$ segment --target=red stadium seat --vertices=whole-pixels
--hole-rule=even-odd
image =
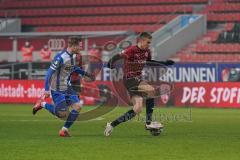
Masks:
[[[107,15],[118,14],[118,15],[125,14],[142,14],[149,13],[153,14],[155,13],[162,14],[171,13],[177,10],[179,12],[186,13],[190,13],[192,12],[192,8],[191,6],[181,5],[167,5],[163,6],[159,5],[153,5],[141,6],[137,5],[139,6],[113,6],[101,7],[101,6],[94,9],[92,8],[80,8],[76,7],[72,8],[55,8],[47,9],[49,8],[41,9],[35,8],[27,9],[23,8],[17,10],[18,14],[18,16],[23,17],[27,17],[31,16],[32,17],[47,16],[65,16],[72,15],[70,16],[85,15],[104,15],[109,14]]]
[[[211,5],[208,5],[208,0],[147,0],[118,0],[67,0],[36,1],[22,0],[4,0],[1,9],[8,10],[16,10],[18,15],[22,20],[22,25],[32,27],[37,31],[41,32],[64,31],[107,31],[132,30],[138,32],[146,30],[150,31],[154,31],[160,28],[164,24],[173,18],[180,14],[187,13],[193,13],[193,4],[203,4],[207,7],[199,13],[207,14],[208,22],[221,23],[227,23],[222,30],[226,31],[230,31],[233,29],[234,23],[240,21],[240,1],[230,0],[226,4],[226,0],[214,0]],[[240,51],[240,45],[236,44],[213,44],[217,41],[220,31],[211,31],[206,34],[179,52],[185,54],[179,54],[180,59],[191,62],[202,62],[210,60],[219,62],[224,61],[238,61],[240,56],[236,56]],[[5,12],[1,10],[0,15],[1,17],[5,16]],[[200,53],[198,54],[191,54],[193,53]]]
[[[209,13],[207,17],[208,21],[221,22],[235,22],[240,21],[240,13],[227,13],[229,14],[225,13]]]
[[[42,27],[38,27],[37,26],[36,31],[41,32],[54,32],[59,31],[57,32],[66,31],[127,31],[132,31],[141,32],[145,30],[150,31],[154,31],[160,28],[163,25],[97,25],[99,26],[91,25],[86,25],[82,26],[58,26]]]
[[[41,26],[46,25],[44,26],[59,25],[97,25],[106,24],[104,25],[111,24],[153,24],[159,22],[164,24],[165,23],[166,23],[169,18],[167,17],[166,19],[164,16],[160,15],[148,15],[138,16],[134,16],[128,15],[130,16],[99,16],[94,17],[96,16],[73,17],[69,18],[61,17],[56,17],[52,18],[50,17],[42,18],[38,18],[38,20],[37,21],[31,18],[24,18],[22,19],[22,23],[25,25]]]
[[[42,1],[26,1],[23,0],[19,1],[11,1],[7,3],[6,1],[4,4],[5,8],[13,9],[14,8],[16,9],[21,8],[25,8],[52,7],[71,7],[82,6],[80,7],[87,6],[102,6],[119,5],[117,6],[126,5],[135,5],[139,4],[143,5],[150,4],[204,4],[208,3],[208,0],[176,0],[172,1],[164,0],[147,0],[149,1],[143,0],[130,0],[132,1],[124,0],[119,1],[99,0],[72,0],[68,1],[64,0],[60,0]]]
[[[85,30],[85,26],[81,27],[81,25],[91,26],[90,31],[93,27],[98,30],[104,30],[110,27],[103,27],[103,25],[110,25],[114,27],[114,28],[110,30],[118,30],[127,27],[121,27],[128,24],[135,25],[139,24],[139,27],[133,27],[138,29],[138,31],[144,29],[146,24],[151,24],[150,29],[159,28],[153,25],[157,23],[164,24],[179,14],[186,13],[192,13],[193,11],[192,6],[186,4],[206,4],[208,0],[176,0],[172,1],[164,0],[148,0],[150,1],[142,0],[123,0],[119,1],[113,0],[68,0],[70,1],[62,0],[40,1],[35,1],[23,0],[19,1],[15,0],[9,0],[8,2],[4,0],[4,8],[9,9],[16,10],[18,17],[22,18],[22,23],[24,26],[37,27],[36,31],[43,29],[38,29],[44,27],[46,28],[42,30],[54,30],[53,27],[57,27],[56,31],[57,30],[75,30],[66,26],[71,26],[75,28],[79,29],[79,27]],[[0,17],[2,15],[5,13],[0,13]],[[90,25],[98,25],[94,27]],[[118,29],[118,25],[120,25]]]

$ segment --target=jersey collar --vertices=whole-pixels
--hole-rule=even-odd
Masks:
[[[68,49],[65,49],[66,53],[70,56],[72,56],[74,55],[70,53],[66,50]]]

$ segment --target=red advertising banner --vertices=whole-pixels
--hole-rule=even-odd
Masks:
[[[38,98],[42,95],[44,91],[43,87],[44,83],[42,80],[0,80],[0,102],[3,103],[35,103]]]
[[[43,95],[44,89],[44,81],[42,80],[0,80],[0,103],[34,103]],[[101,84],[106,86],[110,86],[109,89],[111,89],[112,88],[109,82],[104,82],[98,81],[94,83],[84,83],[82,84],[86,86],[83,90],[82,88],[81,94],[80,96],[83,101],[85,105],[95,105],[97,99],[99,99],[99,90],[98,85]],[[51,98],[47,98],[46,101],[51,102]]]
[[[214,82],[216,83],[202,82],[197,83],[175,83],[174,88],[171,94],[170,99],[173,103],[172,104],[176,106],[204,107],[223,108],[240,108],[240,83],[236,82]],[[0,80],[0,103],[35,103],[38,98],[43,94],[44,88],[43,90],[44,80]],[[97,92],[93,90],[94,94],[88,96],[87,93],[83,94],[85,96],[82,97],[86,104],[88,98],[93,96],[99,96]],[[91,83],[94,85],[93,88],[96,88],[97,85],[102,84],[109,86],[110,90],[113,87],[107,82],[99,82],[95,83]],[[162,101],[165,97],[161,97]],[[95,104],[92,102],[88,104]]]
[[[217,83],[177,83],[174,85],[174,89],[172,95],[171,95],[176,106],[183,106],[204,107],[225,108],[240,108],[240,83],[236,82],[219,82]]]

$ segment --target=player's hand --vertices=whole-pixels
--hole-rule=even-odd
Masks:
[[[50,97],[50,91],[44,91],[43,97],[46,98]]]
[[[174,65],[175,63],[175,62],[171,60],[167,60],[166,63],[168,65]]]

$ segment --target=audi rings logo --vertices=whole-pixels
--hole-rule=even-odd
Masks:
[[[49,39],[48,44],[49,48],[52,50],[60,50],[64,48],[65,46],[65,40],[63,39]]]
[[[117,43],[113,41],[110,41],[105,44],[104,45],[104,49],[107,51],[112,51],[116,49],[117,47],[122,50],[123,50],[131,46],[132,44],[132,42],[130,41],[123,41],[118,44]]]

